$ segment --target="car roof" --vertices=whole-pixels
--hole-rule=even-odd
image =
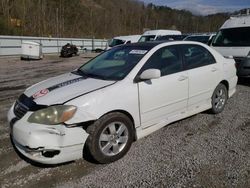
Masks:
[[[145,47],[152,48],[156,46],[165,42],[167,41],[149,41],[147,42],[139,42],[135,43],[127,44],[124,46],[139,47]]]
[[[143,42],[133,43],[121,45],[115,47],[113,48],[120,47],[124,47],[145,48],[148,50],[150,50],[159,45],[164,44],[172,44],[176,45],[187,44],[191,44],[202,45],[202,43],[194,41],[180,41],[175,40],[171,41],[155,41]]]
[[[191,35],[187,36],[187,38],[196,37],[210,37],[210,35]]]

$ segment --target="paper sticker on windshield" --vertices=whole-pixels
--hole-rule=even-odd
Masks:
[[[147,50],[132,50],[128,53],[130,54],[134,54],[143,55],[147,53]]]

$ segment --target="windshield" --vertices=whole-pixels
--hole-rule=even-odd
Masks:
[[[142,36],[139,40],[138,42],[145,42],[150,41],[154,41],[155,37],[155,35],[148,35],[146,36]]]
[[[208,43],[210,36],[208,35],[204,36],[189,36],[184,39],[186,41],[193,41],[205,43],[205,44]]]
[[[112,39],[109,44],[109,47],[112,47],[126,43],[125,42],[125,40],[116,39]]]
[[[150,50],[148,46],[121,46],[112,49],[103,53],[95,58],[91,60],[78,69],[78,73],[87,76],[99,79],[110,80],[122,80],[136,65],[149,50]]]
[[[250,27],[239,27],[241,28],[236,28],[224,29],[220,30],[214,39],[212,45],[215,46],[250,46]]]

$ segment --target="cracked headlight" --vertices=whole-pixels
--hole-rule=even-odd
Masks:
[[[29,119],[28,117],[28,122],[33,123],[49,125],[54,125],[62,123],[67,121],[72,118],[75,113],[77,109],[77,107],[70,105],[57,105],[55,106],[51,106],[47,108],[36,111],[30,115]]]

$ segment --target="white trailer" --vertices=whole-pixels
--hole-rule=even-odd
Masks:
[[[22,48],[21,59],[34,59],[39,60],[37,59],[42,59],[43,55],[42,54],[42,45],[40,43],[29,41],[23,41],[22,44]]]

